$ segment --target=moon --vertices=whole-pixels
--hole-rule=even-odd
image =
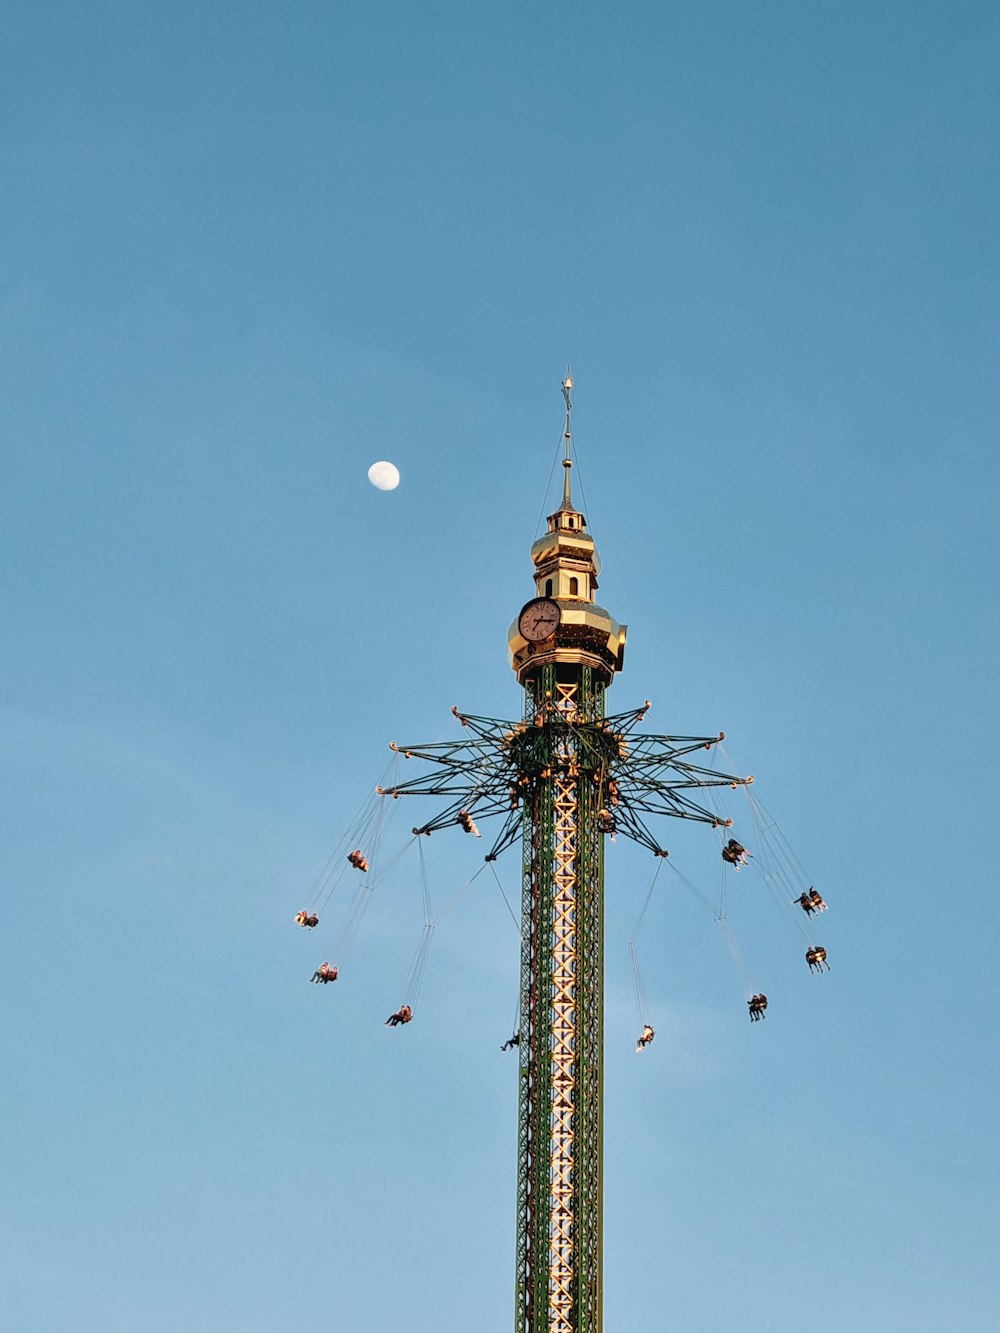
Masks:
[[[383,491],[393,490],[398,487],[400,480],[400,472],[393,463],[384,460],[373,463],[368,470],[368,478],[372,485]]]

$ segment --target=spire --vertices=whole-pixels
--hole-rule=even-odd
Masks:
[[[566,407],[564,430],[565,450],[565,457],[563,461],[564,470],[564,489],[562,509],[568,511],[573,511],[570,482],[572,466],[571,449],[572,443],[571,420],[571,392],[573,385],[570,369],[567,365],[567,374],[562,383],[562,389]]]
[[[535,568],[536,587],[539,596],[593,604],[601,564],[593,538],[587,530],[585,517],[574,507],[571,493],[572,449],[571,410],[571,391],[574,383],[568,366],[562,388],[565,404],[564,441],[565,445],[563,498],[560,507],[547,517],[547,532],[532,545],[531,555]]]

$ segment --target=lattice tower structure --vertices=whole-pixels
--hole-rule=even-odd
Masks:
[[[611,799],[605,748],[582,742],[581,726],[593,739],[605,716],[605,691],[624,661],[625,629],[593,601],[600,565],[594,543],[570,497],[570,459],[567,452],[563,505],[548,521],[548,531],[531,548],[538,596],[525,606],[509,632],[511,663],[524,690],[524,725],[532,735],[521,776],[523,853],[516,1289],[516,1333],[600,1333],[602,1325],[602,1182],[604,861],[599,817]]]

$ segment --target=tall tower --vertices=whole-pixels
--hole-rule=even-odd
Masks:
[[[524,727],[530,730],[534,764],[525,767],[521,777],[523,854],[516,1318],[516,1333],[600,1333],[602,1322],[602,1177],[604,868],[602,826],[616,795],[602,730],[606,690],[623,664],[626,630],[594,601],[601,562],[583,516],[574,506],[571,493],[571,379],[562,384],[566,403],[563,500],[531,550],[537,596],[526,604],[508,632],[511,663],[524,692]]]
[[[610,715],[605,713],[605,692],[623,666],[626,632],[595,600],[600,563],[593,539],[572,499],[571,379],[562,382],[566,413],[563,498],[531,550],[536,594],[521,610],[508,632],[511,664],[524,691],[523,719],[516,722],[452,710],[466,735],[455,741],[390,746],[399,756],[425,766],[416,777],[376,789],[383,797],[432,796],[448,798],[436,815],[411,831],[417,837],[455,826],[477,834],[475,820],[497,819],[501,825],[485,861],[492,862],[522,838],[518,1170],[515,1333],[602,1333],[602,1169],[604,902],[604,836],[622,833],[660,858],[668,855],[648,823],[650,815],[693,820],[718,828],[732,823],[694,798],[700,790],[752,782],[693,762],[693,757],[716,746],[724,737],[652,735],[641,729],[651,703]],[[432,922],[415,958],[408,1004],[413,1009]]]

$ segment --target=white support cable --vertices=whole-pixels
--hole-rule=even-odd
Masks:
[[[794,883],[776,862],[774,847],[769,835],[772,828],[777,829],[777,825],[747,788],[746,794],[752,820],[757,833],[760,862],[759,870],[779,910],[800,934],[808,946],[812,946],[812,938],[794,907]]]
[[[636,947],[634,941],[630,941],[628,947],[632,971],[633,988],[638,1019],[641,1027],[650,1025],[648,996],[643,983],[638,963]]]
[[[521,937],[521,925],[515,914],[496,870],[494,862],[489,862],[490,867],[499,890],[518,936]]]
[[[464,895],[483,871],[488,863],[484,862],[476,872],[435,916],[430,924],[435,927],[440,921],[457,903]]]
[[[376,794],[373,792],[353,820],[339,840],[309,892],[308,903],[319,911],[324,910],[347,869],[345,849],[360,836],[361,830],[366,827],[375,809]]]
[[[670,868],[714,919],[716,916],[716,912],[708,898],[680,871],[672,859],[667,859],[667,863]]]
[[[322,870],[314,882],[307,898],[308,904],[318,911],[325,910],[334,892],[339,885],[347,868],[344,864],[344,850],[351,843],[365,840],[375,814],[382,802],[376,787],[384,785],[394,770],[398,771],[398,757],[394,757],[387,765],[378,782],[366,798],[339,839]]]
[[[549,502],[548,498],[556,465],[561,459],[564,449],[565,431],[561,429],[558,443],[554,455],[537,520],[535,526],[535,537],[537,538],[540,532],[542,519]]]
[[[746,984],[752,991],[756,992],[756,984],[742,949],[737,941],[727,920],[719,916],[716,921],[720,928],[730,953]]]

